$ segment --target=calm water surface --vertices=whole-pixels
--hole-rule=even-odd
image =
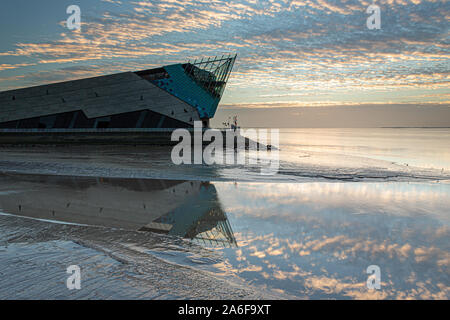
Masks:
[[[222,251],[227,261],[221,266],[225,271],[237,273],[251,283],[271,288],[296,297],[321,298],[400,298],[449,299],[450,280],[450,231],[449,226],[450,184],[436,183],[328,183],[319,182],[298,184],[216,184],[220,198],[228,215],[239,247]],[[375,292],[366,288],[366,268],[370,265],[378,265],[381,269],[383,289]]]
[[[120,298],[225,298],[241,297],[298,298],[449,299],[450,292],[450,129],[283,129],[280,133],[280,171],[274,176],[261,178],[257,167],[239,166],[172,166],[165,150],[155,149],[152,154],[140,149],[123,150],[111,149],[77,151],[65,149],[2,149],[0,154],[0,211],[7,215],[1,215],[0,240],[0,297],[92,298],[96,297]],[[64,286],[65,268],[59,276],[49,277],[61,261],[74,263],[78,259],[90,276],[86,291],[68,296]],[[368,265],[378,265],[381,270],[381,290],[369,290],[366,286]],[[33,289],[26,296],[24,284]],[[196,279],[186,284],[183,279]],[[213,280],[214,290],[208,288]]]
[[[137,233],[142,239],[133,241],[113,233],[108,235],[106,240],[99,234],[89,240],[94,241],[97,252],[114,252],[130,266],[136,265],[136,255],[144,253],[138,263],[147,264],[145,256],[152,256],[172,265],[200,270],[235,283],[244,283],[260,294],[265,293],[278,298],[399,298],[448,299],[450,279],[449,228],[450,184],[439,182],[385,182],[381,183],[371,182],[240,183],[108,178],[16,175],[3,175],[0,184],[0,209],[5,213],[39,219],[50,224],[54,221],[129,230]],[[74,225],[65,225],[67,231],[50,233],[56,238],[47,239],[39,232],[29,236],[45,248],[48,241],[78,239],[74,243],[85,242],[85,237]],[[373,291],[366,288],[366,267],[377,264],[382,270],[382,290]],[[11,233],[3,227],[1,241],[16,242],[17,232]],[[128,272],[111,272],[110,276],[123,280]],[[7,243],[5,249],[7,254],[2,266],[4,270],[9,264]],[[154,240],[154,232],[165,235],[164,240]],[[86,269],[95,268],[89,261],[82,266]],[[189,242],[177,243],[177,238],[186,238]],[[78,261],[74,250],[71,261]],[[177,293],[178,288],[174,286],[170,289]],[[10,251],[10,260],[16,256]],[[37,251],[35,259],[41,259]],[[72,236],[67,236],[68,227]]]

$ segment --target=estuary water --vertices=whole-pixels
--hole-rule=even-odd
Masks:
[[[90,146],[52,147],[44,146],[0,147],[0,171],[60,175],[70,175],[133,178],[149,178],[218,181],[302,182],[309,181],[379,181],[450,180],[450,129],[379,129],[280,129],[278,149],[270,152],[239,151],[245,160],[244,164],[235,163],[231,164],[191,164],[175,165],[172,160],[170,148],[159,146]],[[252,164],[251,160],[266,159],[274,159],[279,158],[278,168],[269,175],[261,174],[262,163]],[[269,137],[271,132],[268,128]]]
[[[24,298],[71,299],[75,298],[184,299],[188,298],[227,299],[449,299],[450,289],[450,129],[281,129],[279,147],[280,167],[274,176],[261,175],[258,165],[174,165],[170,159],[170,150],[160,147],[1,147],[0,155],[0,299]],[[82,290],[68,290],[65,284],[67,266],[76,264],[82,269]],[[367,288],[367,268],[374,264],[380,268],[380,290]]]

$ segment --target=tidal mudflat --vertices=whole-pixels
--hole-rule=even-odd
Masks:
[[[280,131],[280,168],[275,176],[260,176],[257,166],[235,165],[204,165],[176,166],[170,162],[170,150],[156,147],[150,150],[132,147],[121,148],[105,146],[101,148],[2,147],[0,155],[0,297],[4,299],[25,298],[98,298],[169,299],[173,298],[242,299],[288,298],[303,299],[448,299],[450,287],[450,154],[448,129],[339,129],[313,130],[293,129]],[[79,265],[82,271],[82,290],[68,290],[65,283],[68,265]],[[368,290],[366,267],[377,265],[381,272],[381,290]]]

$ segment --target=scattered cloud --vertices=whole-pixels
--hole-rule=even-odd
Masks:
[[[444,4],[431,0],[383,0],[378,2],[381,8],[382,26],[380,30],[367,30],[366,25],[368,1],[348,0],[288,0],[255,1],[191,0],[131,1],[101,0],[95,12],[83,15],[81,32],[73,32],[65,28],[65,20],[54,26],[57,36],[51,38],[38,34],[33,41],[17,41],[12,45],[0,46],[0,87],[5,88],[25,86],[24,80],[8,81],[12,75],[40,73],[39,84],[54,80],[53,73],[60,74],[69,66],[96,66],[84,72],[67,73],[65,80],[86,76],[98,75],[124,69],[129,70],[185,61],[190,58],[238,51],[238,59],[224,98],[224,103],[228,105],[245,104],[262,106],[261,97],[268,103],[284,106],[289,102],[277,100],[277,96],[296,98],[293,104],[310,106],[319,105],[347,104],[344,96],[350,92],[361,91],[361,97],[348,103],[389,103],[390,98],[377,94],[381,90],[410,90],[409,98],[394,102],[436,103],[449,104],[445,95],[431,98],[432,91],[438,89],[449,90],[450,73],[449,64],[449,11]],[[27,63],[9,63],[13,61],[26,59]],[[322,100],[325,91],[328,101]],[[88,7],[81,12],[90,12]],[[309,101],[302,101],[306,95]]]

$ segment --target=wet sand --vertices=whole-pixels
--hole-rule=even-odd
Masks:
[[[166,262],[148,253],[162,247],[168,249],[172,247],[195,252],[196,259],[218,259],[210,252],[206,252],[200,247],[172,237],[168,238],[147,232],[128,231],[108,228],[70,225],[51,223],[18,217],[1,215],[0,223],[0,299],[261,299],[270,297],[249,288],[199,270]],[[66,286],[67,275],[66,270],[69,265],[79,265],[81,269],[81,290],[68,290]]]

